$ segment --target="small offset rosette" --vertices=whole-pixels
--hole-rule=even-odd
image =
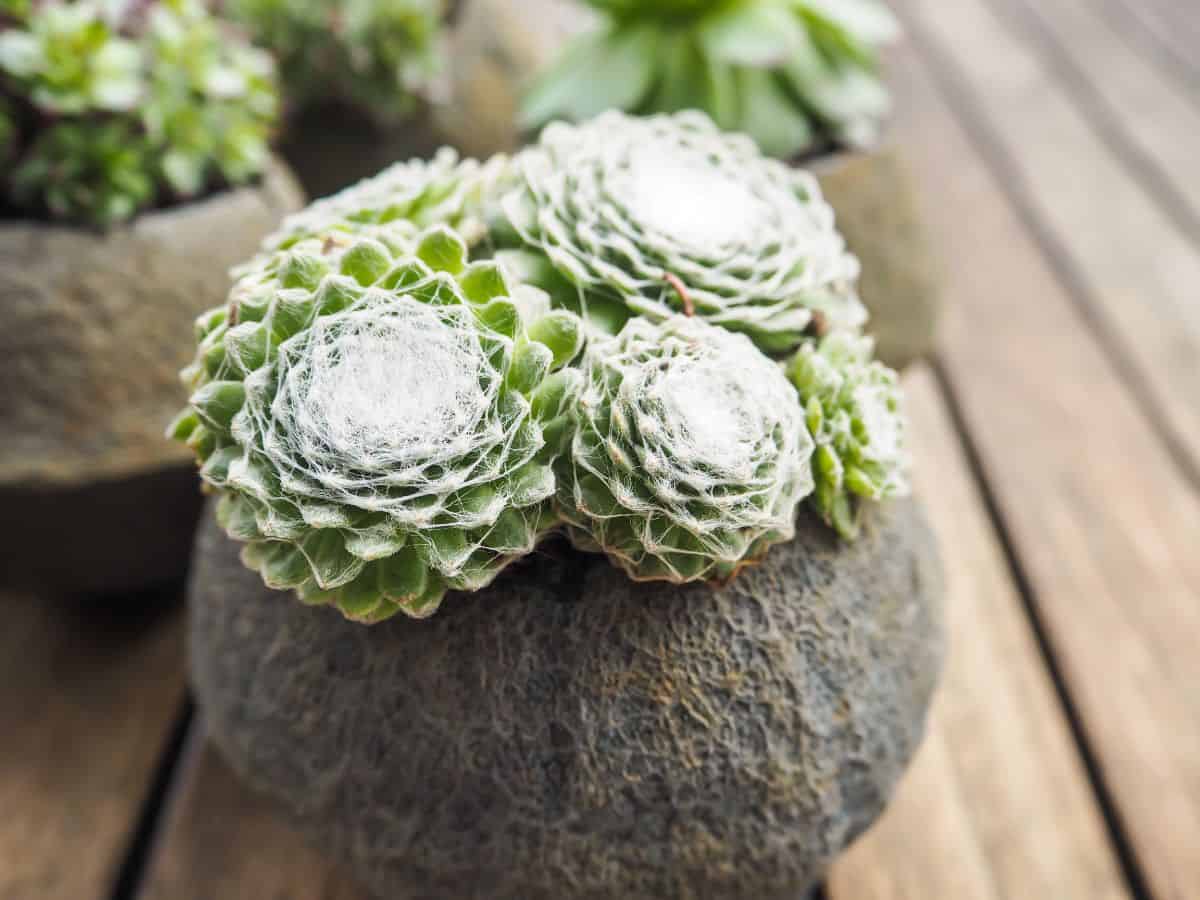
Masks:
[[[581,350],[582,330],[575,315],[551,309],[538,289],[513,285],[494,262],[467,263],[467,244],[445,225],[417,234],[405,226],[376,225],[305,238],[244,270],[227,305],[198,321],[199,354],[185,376],[193,389],[189,407],[172,426],[172,433],[196,448],[204,480],[219,491],[218,519],[231,537],[246,542],[242,557],[274,589],[295,589],[305,602],[333,604],[351,619],[375,623],[399,612],[421,618],[435,611],[447,590],[479,590],[513,560],[528,553],[555,523],[553,464],[570,439],[568,409],[579,386],[580,374],[564,368]]]
[[[796,395],[780,368],[757,350],[749,339],[694,319],[676,316],[658,324],[635,318],[613,339],[591,342],[583,360],[586,385],[575,408],[576,426],[570,450],[559,462],[560,506],[573,542],[582,549],[603,552],[634,579],[680,582],[728,578],[776,543],[792,539],[797,505],[814,489],[810,461],[813,446]]]
[[[856,538],[862,501],[878,501],[910,493],[908,474],[910,459],[905,442],[906,423],[897,373],[873,358],[873,341],[868,337],[839,333],[806,343],[788,363],[788,376],[800,394],[809,430],[816,443],[814,459],[816,486],[812,501],[820,515],[846,539]]]
[[[660,320],[681,312],[750,336],[765,353],[790,352],[808,335],[832,328],[859,328],[867,315],[854,290],[860,267],[835,227],[834,214],[811,175],[766,158],[745,136],[722,133],[700,112],[640,119],[609,112],[582,126],[555,124],[544,130],[540,142],[514,157],[514,185],[498,204],[493,238],[506,265],[550,292],[558,304],[587,313],[590,320],[613,333],[631,315]]]

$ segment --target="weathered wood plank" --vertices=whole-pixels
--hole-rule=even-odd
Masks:
[[[1122,38],[1092,0],[1057,0],[1053,4],[1029,0],[1005,0],[994,7],[1012,21],[1012,27],[1025,33],[1088,116],[1096,130],[1155,195],[1154,199],[1174,217],[1178,226],[1195,239],[1200,239],[1200,179],[1195,178],[1195,162],[1200,152],[1200,105],[1187,89]]]
[[[984,0],[963,0],[950,4],[934,0],[901,0],[896,6],[908,11],[924,36],[924,48],[946,72],[944,77],[963,98],[959,109],[985,137],[988,155],[1003,173],[1005,188],[1027,208],[1071,283],[1101,322],[1105,333],[1129,365],[1162,427],[1176,439],[1194,477],[1200,479],[1200,330],[1200,257],[1194,237],[1183,233],[1126,166],[1098,138],[1089,121],[1037,54],[1005,28]]]
[[[10,592],[0,596],[3,619],[0,637],[0,897],[4,900],[100,900],[109,896],[152,780],[159,755],[167,743],[183,697],[181,622],[178,607],[147,616],[136,610],[103,610]]]
[[[829,884],[830,900],[1021,900],[1052,897],[1056,900],[1115,900],[1129,896],[1076,748],[998,541],[932,374],[924,369],[907,378],[908,409],[912,418],[917,487],[940,539],[947,578],[946,617],[951,651],[926,742],[885,818],[834,867]]]
[[[139,900],[212,900],[216,898],[260,898],[272,900],[368,900],[367,896],[280,817],[274,807],[245,788],[204,738],[201,716],[194,726],[188,761],[175,786],[175,797],[158,844],[151,857]]]
[[[894,78],[900,95],[899,140],[909,146],[919,175],[929,187],[929,226],[945,263],[946,291],[955,306],[944,325],[943,357],[1005,526],[1116,811],[1142,871],[1158,900],[1184,900],[1200,881],[1200,642],[1200,557],[1194,552],[1200,521],[1198,492],[1157,436],[1134,392],[1128,389],[1022,222],[1019,208],[1004,201],[1007,181],[985,165],[914,57],[907,55]],[[988,57],[989,78],[1007,80],[994,55],[1015,52],[1004,38],[986,39],[994,30],[972,0],[932,6],[906,0],[896,5],[922,14],[909,27],[923,47],[935,41],[944,60],[950,33],[960,41],[954,69],[941,71],[941,86],[954,96],[959,78],[978,87],[979,75],[965,75],[964,53]],[[1059,187],[1048,181],[1046,207],[1076,192],[1106,193],[1110,185],[1069,179]],[[1087,227],[1109,236],[1129,223],[1098,216]],[[931,24],[934,18],[949,19],[951,33]],[[1049,91],[1040,79],[1027,89]],[[1154,235],[1133,235],[1127,238],[1141,243]]]
[[[1197,42],[1200,38],[1200,15],[1193,0],[1093,0],[1111,20],[1124,30],[1142,46],[1149,57],[1185,82],[1200,86],[1200,59],[1196,52]]]

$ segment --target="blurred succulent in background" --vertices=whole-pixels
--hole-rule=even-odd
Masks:
[[[785,352],[797,347],[806,335],[834,328],[857,329],[867,317],[854,289],[859,267],[834,225],[834,215],[812,175],[763,156],[748,137],[721,133],[701,112],[641,118],[611,111],[583,125],[552,124],[538,142],[513,158],[510,189],[494,204],[492,239],[500,259],[518,276],[547,290],[557,303],[584,313],[592,323],[613,334],[633,314],[661,320],[681,311],[750,336],[765,353]]]
[[[393,125],[411,115],[428,92],[439,67],[439,39],[447,0],[238,0],[225,0],[224,7],[232,18],[244,23],[257,43],[270,49],[279,61],[288,105],[295,110],[332,103],[345,104],[381,125]]]
[[[905,445],[905,423],[897,373],[873,359],[873,341],[868,337],[847,333],[833,333],[819,341],[806,342],[787,365],[788,376],[798,391],[805,410],[808,429],[817,444],[812,462],[817,484],[812,499],[815,508],[844,538],[852,539],[858,534],[858,515],[862,500],[876,501],[909,493],[907,472],[909,460]]]
[[[222,491],[217,517],[232,537],[248,542],[242,558],[272,587],[295,589],[306,602],[333,604],[349,617],[373,623],[401,612],[418,618],[433,613],[448,589],[479,590],[555,525],[553,463],[569,437],[567,413],[581,376],[564,366],[579,353],[583,331],[573,314],[551,310],[542,291],[511,284],[494,262],[467,263],[467,243],[445,225],[421,232],[410,222],[400,221],[314,235],[258,262],[236,282],[229,304],[200,318],[198,359],[185,375],[193,390],[189,407],[172,426],[171,434],[196,448],[204,480]]]
[[[814,488],[810,460],[813,445],[795,394],[780,368],[759,352],[745,336],[678,315],[658,324],[636,317],[613,339],[592,341],[584,360],[586,387],[574,411],[577,427],[569,453],[560,464],[560,506],[573,542],[582,549],[604,552],[633,579],[677,582],[730,577],[774,544],[792,538],[797,505]]]
[[[889,107],[889,97],[879,78],[878,49],[898,35],[898,23],[880,0],[585,0],[605,15],[604,25],[572,43],[525,97],[522,123],[531,130],[557,118],[582,122],[612,107],[641,115],[695,109],[706,111],[721,128],[750,134],[768,155],[786,159],[835,147],[871,144]]]
[[[273,65],[268,55],[234,39],[196,0],[164,0],[156,3],[49,2],[35,5],[0,31],[0,149],[9,159],[2,182],[3,205],[21,216],[46,216],[76,223],[105,226],[123,221],[151,206],[249,180],[263,171],[278,104]]]

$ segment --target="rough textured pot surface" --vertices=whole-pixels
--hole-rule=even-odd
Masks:
[[[162,431],[187,398],[177,376],[192,354],[192,322],[199,313],[224,301],[230,287],[226,269],[248,258],[283,215],[300,207],[302,198],[284,166],[275,163],[258,185],[225,192],[175,209],[150,213],[107,233],[28,222],[0,221],[0,464],[0,485],[26,487],[33,485],[76,486],[187,462],[192,455],[186,447],[165,439]]]
[[[518,110],[521,93],[535,75],[552,62],[568,40],[596,20],[591,10],[574,0],[463,0],[452,32],[450,58],[455,60],[447,80],[446,99],[434,109],[434,120],[443,138],[466,155],[484,158],[498,152],[510,152],[518,147],[522,137],[518,128]]]
[[[670,898],[797,900],[836,854],[876,819],[919,742],[942,657],[941,576],[933,539],[915,504],[905,500],[874,513],[856,544],[840,545],[824,526],[803,516],[798,537],[721,589],[634,584],[605,562],[552,546],[478,595],[454,597],[429,621],[396,619],[370,628],[348,623],[328,608],[306,608],[289,596],[264,589],[211,521],[202,526],[191,584],[192,677],[212,735],[233,766],[253,787],[273,796],[381,897],[397,900],[593,900],[664,900]]]
[[[860,295],[872,314],[868,329],[876,338],[879,358],[899,369],[932,351],[941,304],[934,258],[921,219],[914,180],[897,149],[886,144],[876,150],[857,153],[841,153],[815,161],[809,166],[819,179],[826,198],[835,209],[838,226],[862,264]]]

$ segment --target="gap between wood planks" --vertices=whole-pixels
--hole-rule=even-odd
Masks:
[[[1194,593],[1200,574],[1189,538],[1200,525],[1195,487],[1157,434],[1113,358],[1088,323],[1088,308],[1070,293],[1039,235],[1038,223],[987,149],[993,130],[981,137],[962,66],[972,66],[974,83],[1009,64],[1004,55],[1025,51],[997,38],[979,0],[966,0],[935,25],[940,8],[930,2],[907,0],[899,5],[922,12],[909,31],[924,51],[920,67],[911,61],[901,74],[898,94],[916,101],[910,117],[899,117],[926,178],[945,187],[931,196],[930,223],[948,251],[948,283],[954,286],[943,357],[952,373],[1013,545],[1018,551],[1045,629],[1144,879],[1159,898],[1182,898],[1200,870],[1200,850],[1192,839],[1199,819],[1195,746],[1200,746],[1200,710],[1193,689],[1198,672],[1193,640],[1200,628]],[[956,28],[968,28],[966,44],[935,52],[933,34],[948,47]],[[1026,80],[1027,91],[1048,89],[1041,79]],[[976,66],[964,54],[992,54]],[[1121,231],[1128,223],[1095,223]]]
[[[194,738],[195,706],[189,692],[183,699],[170,734],[157,763],[151,782],[112,889],[111,900],[137,900],[152,853],[162,829],[174,795],[181,785],[183,772],[186,768],[185,761],[193,750]]]
[[[1118,813],[1110,790],[1105,782],[1100,765],[1090,744],[1078,709],[1054,652],[1042,614],[1038,607],[1032,582],[1017,552],[1011,532],[1000,509],[993,486],[989,480],[976,442],[970,431],[964,415],[961,401],[940,359],[935,359],[933,367],[940,396],[958,435],[968,467],[981,495],[988,520],[1003,552],[1007,569],[1023,605],[1025,614],[1036,641],[1042,663],[1052,682],[1057,701],[1068,725],[1076,750],[1084,766],[1091,791],[1098,805],[1125,883],[1134,900],[1153,900],[1145,875],[1138,863],[1132,843]]]
[[[957,73],[955,63],[929,34],[912,10],[906,10],[905,23],[908,39],[918,51],[935,77],[939,89],[970,139],[975,150],[1005,187],[1005,193],[1024,225],[1033,236],[1062,286],[1119,374],[1121,383],[1130,391],[1149,425],[1167,449],[1173,461],[1200,494],[1200,460],[1189,438],[1179,426],[1143,367],[1104,313],[1103,306],[1094,296],[1082,267],[1052,228],[1040,215],[1020,166],[1004,148],[997,129],[981,111],[970,90]]]
[[[1193,245],[1200,251],[1200,212],[1186,196],[1191,184],[1175,185],[1170,169],[1158,159],[1131,134],[1101,88],[1094,72],[1089,75],[1086,66],[1077,61],[1049,22],[1063,11],[1040,9],[1035,4],[1043,0],[988,0],[988,4],[998,18],[1015,37],[1034,47],[1039,56],[1064,86],[1105,145],[1125,166],[1158,206]],[[1179,173],[1190,179],[1194,173],[1190,168]],[[1136,110],[1128,114],[1136,118]]]
[[[1162,69],[1190,89],[1189,95],[1200,105],[1200,64],[1195,56],[1195,47],[1176,44],[1177,37],[1170,23],[1163,20],[1160,14],[1148,9],[1144,0],[1097,0],[1097,6],[1111,23],[1132,42],[1137,42]]]

